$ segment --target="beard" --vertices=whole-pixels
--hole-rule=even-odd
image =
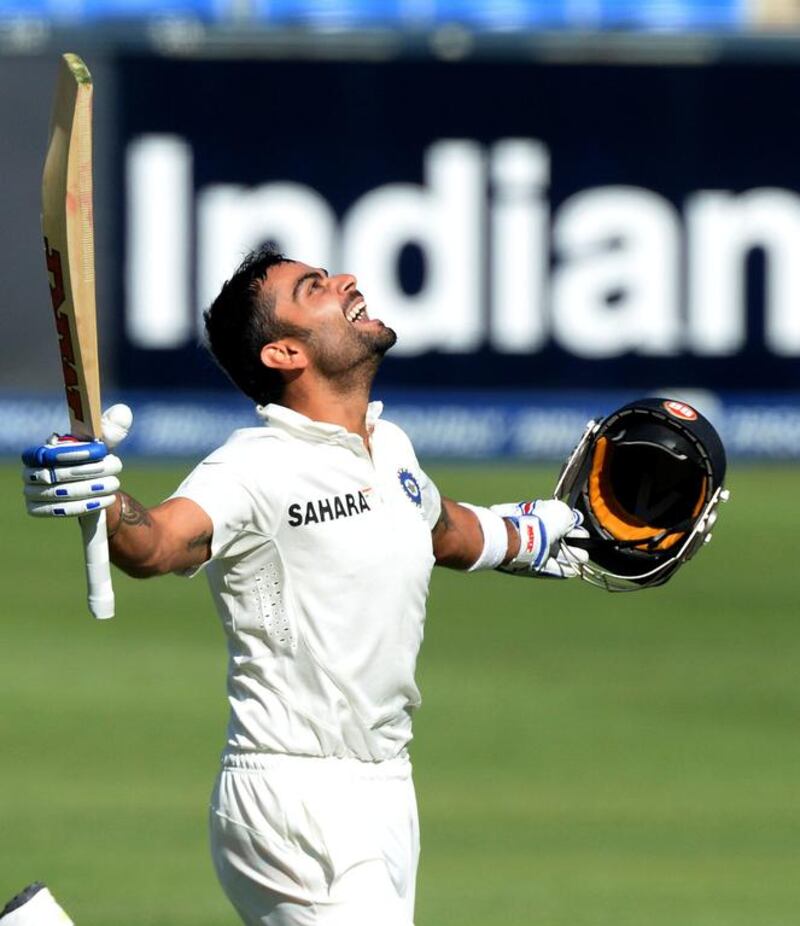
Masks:
[[[366,377],[371,381],[384,355],[398,340],[394,330],[382,324],[377,330],[366,330],[355,325],[348,325],[345,336],[334,339],[327,336],[312,336],[308,343],[312,348],[314,356],[314,364],[318,371],[330,379],[346,382],[350,380],[359,381]]]

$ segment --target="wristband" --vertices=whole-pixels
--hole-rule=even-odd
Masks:
[[[479,520],[484,540],[483,548],[478,558],[469,568],[469,572],[496,568],[501,565],[508,555],[508,534],[505,519],[487,508],[461,502],[461,506],[472,511]]]

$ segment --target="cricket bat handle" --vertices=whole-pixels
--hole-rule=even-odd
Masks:
[[[101,620],[113,618],[115,609],[114,592],[112,587],[105,510],[79,517],[84,546],[89,609],[94,618]]]

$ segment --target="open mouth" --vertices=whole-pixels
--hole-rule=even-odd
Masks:
[[[365,322],[370,320],[367,311],[367,307],[364,300],[358,300],[346,311],[345,316],[348,321],[354,324]]]

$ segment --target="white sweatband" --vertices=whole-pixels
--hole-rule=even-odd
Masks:
[[[475,514],[479,521],[483,535],[484,544],[478,559],[469,567],[468,572],[489,569],[494,569],[501,565],[508,555],[508,534],[505,520],[501,517],[487,508],[460,502],[461,506],[470,510]]]

